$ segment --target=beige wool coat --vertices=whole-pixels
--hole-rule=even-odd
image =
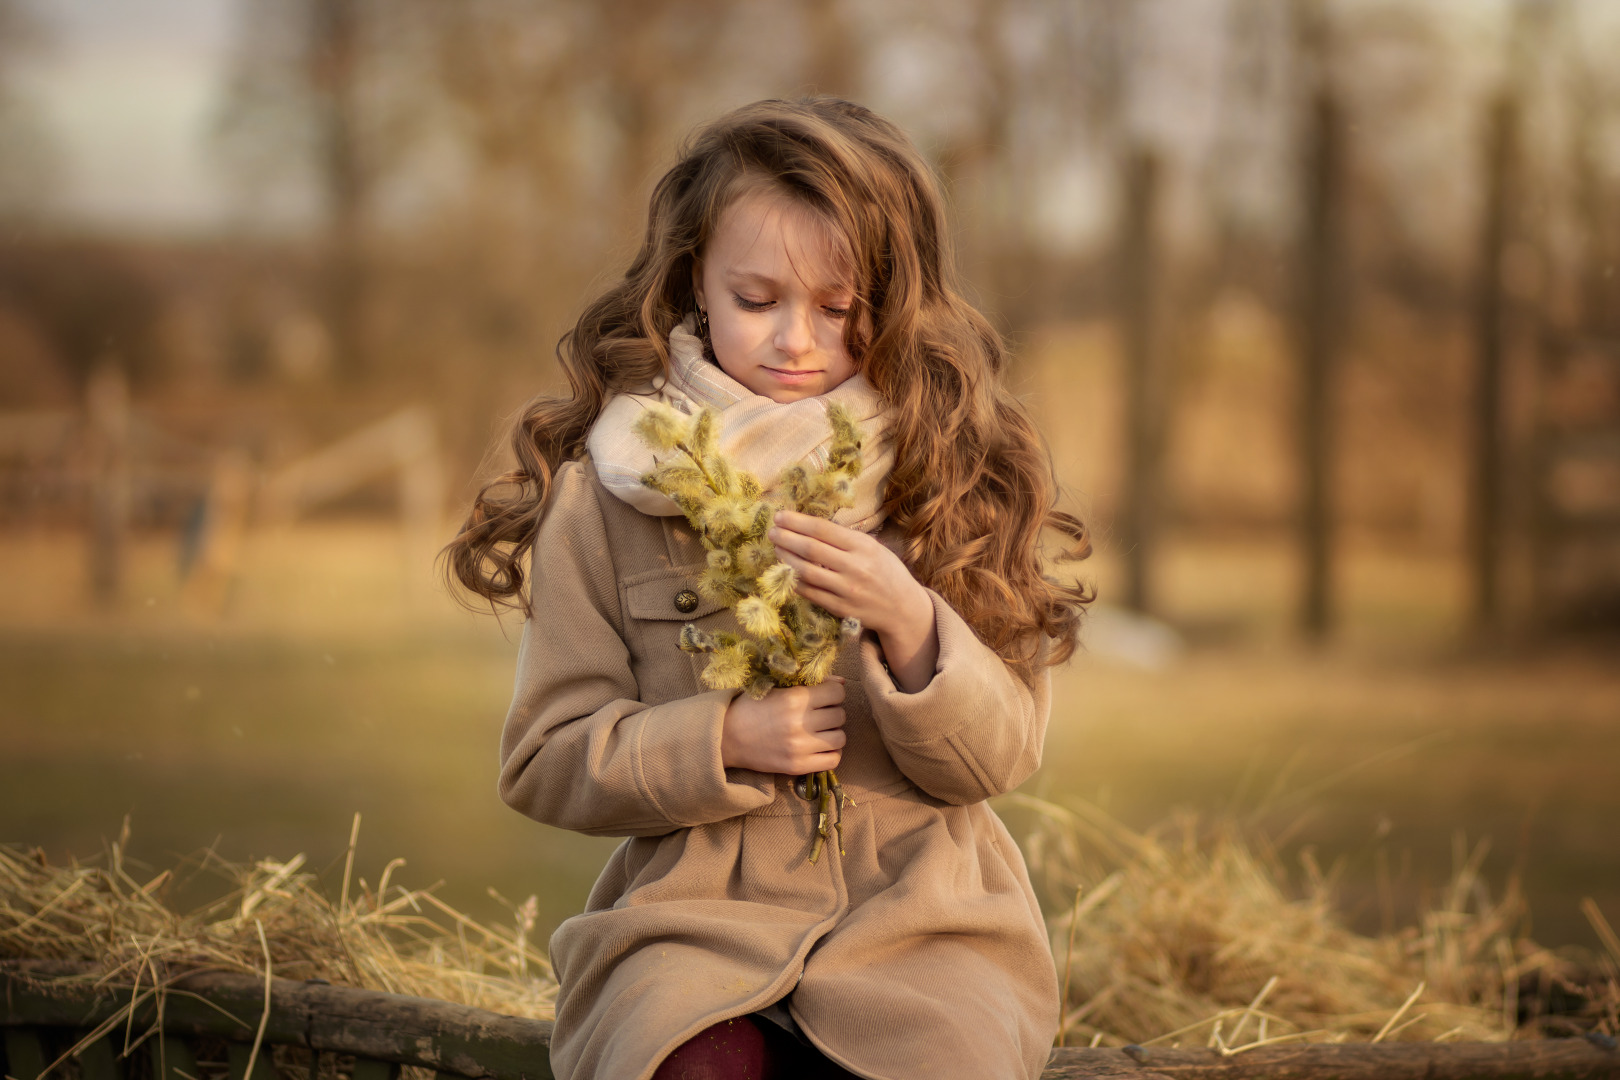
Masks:
[[[684,519],[646,516],[605,492],[587,459],[562,465],[532,556],[532,616],[524,626],[514,693],[502,736],[499,794],[508,805],[541,822],[590,834],[624,837],[589,895],[587,911],[562,923],[549,943],[560,989],[551,1061],[559,1080],[645,1080],[670,1051],[703,1028],[784,999],[804,1035],[839,1065],[873,1080],[1035,1078],[1047,1061],[1059,1018],[1058,976],[1020,851],[984,800],[1016,786],[1038,767],[1048,714],[1049,679],[1028,689],[937,594],[933,596],[940,653],[931,683],[917,694],[904,693],[890,680],[873,633],[842,651],[835,671],[846,677],[847,744],[837,773],[851,800],[844,813],[843,857],[830,848],[809,864],[816,809],[796,794],[792,777],[721,767],[722,718],[736,691],[706,691],[698,678],[707,657],[686,655],[676,644],[682,624],[734,629],[730,610],[688,595],[705,553]]]

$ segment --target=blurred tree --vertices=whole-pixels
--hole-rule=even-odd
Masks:
[[[34,103],[20,84],[19,71],[49,46],[49,37],[36,12],[23,0],[0,0],[0,220],[14,225],[37,222],[49,208],[49,195],[60,170],[58,151]]]
[[[1284,124],[1297,64],[1287,8],[1273,0],[1230,0],[1226,6],[1219,107],[1212,148],[1199,177],[1209,199],[1215,237],[1214,274],[1220,285],[1241,287],[1261,296],[1276,296],[1275,275],[1267,272],[1277,261],[1271,257],[1284,235],[1280,227],[1284,224],[1271,184],[1281,167],[1287,140]]]
[[[40,241],[11,242],[0,249],[0,305],[25,314],[41,338],[48,344],[58,364],[80,388],[87,384],[94,368],[110,364],[121,369],[137,386],[156,377],[160,364],[154,341],[154,329],[161,303],[157,288],[129,253],[104,244]]]
[[[425,89],[413,78],[419,54],[412,49],[412,5],[366,0],[244,0],[235,51],[216,126],[220,148],[248,198],[262,214],[314,218],[323,237],[324,269],[318,287],[338,372],[351,378],[369,370],[367,316],[372,235],[376,227],[381,180],[413,150],[424,124]],[[287,199],[289,184],[305,198]]]
[[[801,0],[810,46],[805,72],[805,82],[809,92],[830,94],[847,98],[860,97],[861,73],[866,57],[845,8],[844,0]]]
[[[1304,573],[1299,618],[1302,631],[1313,640],[1326,637],[1334,619],[1333,587],[1338,535],[1335,491],[1338,416],[1342,385],[1339,363],[1349,281],[1344,220],[1347,125],[1333,72],[1331,27],[1320,4],[1300,5],[1298,29],[1300,47],[1310,68],[1311,106],[1305,117],[1300,175],[1303,213],[1300,225],[1298,320],[1301,395],[1298,426],[1303,473],[1300,519],[1301,561]]]

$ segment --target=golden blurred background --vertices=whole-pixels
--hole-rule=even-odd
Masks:
[[[583,302],[628,263],[652,183],[695,123],[756,98],[828,91],[862,101],[908,128],[944,177],[967,281],[1014,346],[1011,380],[1041,418],[1070,501],[1096,532],[1088,652],[1060,674],[1046,764],[1027,790],[1095,801],[1136,827],[1185,811],[1237,815],[1339,872],[1346,913],[1368,929],[1406,917],[1488,836],[1487,881],[1523,876],[1542,941],[1591,942],[1579,898],[1620,910],[1620,65],[1620,7],[1602,0],[0,0],[0,841],[41,845],[52,858],[93,855],[130,815],[132,854],[160,867],[209,845],[230,859],[308,852],[316,865],[339,863],[358,810],[362,874],[403,856],[409,879],[480,915],[535,893],[548,926],[575,911],[610,845],[523,820],[495,798],[497,747],[521,625],[460,610],[432,569],[479,479],[503,467],[506,423],[530,395],[561,388],[551,350]]]

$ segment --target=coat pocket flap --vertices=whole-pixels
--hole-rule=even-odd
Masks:
[[[725,604],[702,596],[696,589],[696,577],[701,568],[682,568],[644,576],[624,582],[625,608],[630,617],[636,619],[684,621],[694,621],[723,609]]]

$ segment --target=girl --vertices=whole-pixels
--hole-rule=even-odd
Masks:
[[[984,800],[1015,787],[1038,766],[1048,710],[1049,668],[1072,654],[1084,591],[1043,577],[1036,544],[1050,526],[1089,551],[1081,522],[1057,510],[1050,460],[1026,413],[998,382],[1005,354],[995,331],[957,292],[939,190],[926,164],[898,128],[856,104],[819,98],[753,103],[704,127],[654,190],[643,246],[623,280],[590,305],[558,348],[572,396],[531,402],[512,436],[519,467],[483,489],[448,554],[455,579],[481,597],[526,611],[515,690],[503,733],[499,793],[510,806],[546,824],[623,838],[579,914],[550,939],[559,992],[551,1064],[560,1080],[623,1080],[688,1076],[1037,1077],[1059,1024],[1058,986],[1043,924],[1019,851]],[[691,589],[706,553],[673,503],[638,482],[653,460],[629,427],[648,400],[721,410],[723,450],[765,482],[826,450],[828,401],[843,401],[868,435],[856,505],[830,521],[782,511],[770,536],[805,598],[865,626],[824,685],[773,690],[761,700],[701,687],[702,661],[676,646],[683,623],[724,630],[733,616]],[[796,778],[835,766],[850,800],[843,816],[843,851],[808,862],[817,816]]]

